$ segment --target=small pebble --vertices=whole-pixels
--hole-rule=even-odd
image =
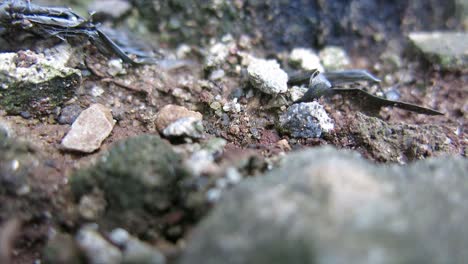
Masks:
[[[112,117],[111,111],[103,105],[99,104],[93,104],[87,109],[83,111],[73,123],[70,130],[63,139],[61,144],[65,149],[79,152],[90,153],[100,148],[103,140],[109,136],[115,124],[115,122]]]
[[[309,89],[305,86],[292,86],[289,90],[289,94],[292,101],[294,102],[302,98],[304,95],[308,90]]]
[[[97,15],[100,15],[109,17],[113,19],[117,19],[121,17],[125,14],[129,12],[132,8],[131,4],[127,1],[123,0],[107,0],[105,1],[93,1],[90,5],[90,10],[97,13]]]
[[[324,70],[319,57],[313,50],[304,48],[296,48],[291,51],[291,52],[289,56],[289,60],[291,63],[299,65],[303,70],[318,70],[321,72],[325,71]]]
[[[220,42],[212,44],[208,51],[208,54],[205,59],[205,67],[210,68],[215,68],[219,66],[223,63],[224,63],[229,54],[229,45],[226,43],[218,43]]]
[[[321,136],[323,132],[328,132],[334,128],[334,124],[320,104],[314,101],[314,102],[294,104],[289,107],[284,114],[280,116],[280,125],[294,137],[299,138],[317,138]]]
[[[167,262],[164,256],[157,248],[153,247],[149,244],[143,242],[136,238],[132,236],[125,230],[121,228],[117,228],[112,231],[109,236],[109,239],[120,247],[122,248],[123,258],[122,263],[130,263],[153,264],[163,264]]]
[[[185,136],[193,138],[202,138],[204,130],[202,122],[198,118],[192,117],[183,117],[168,125],[162,132],[164,136],[169,137],[180,137]]]
[[[25,119],[30,119],[32,116],[30,112],[26,111],[21,111],[23,112],[20,112],[21,117],[23,117]]]
[[[219,69],[212,71],[210,74],[209,79],[213,81],[218,80],[219,80],[225,77],[225,73],[223,69]]]
[[[92,87],[90,93],[93,97],[98,97],[100,96],[105,92],[103,88],[99,86],[96,85]]]
[[[277,146],[284,151],[290,151],[292,149],[289,143],[286,139],[282,139],[277,142],[276,143]]]
[[[400,93],[394,88],[392,88],[386,92],[385,95],[386,99],[394,101],[398,101],[400,98]]]
[[[202,120],[202,114],[198,112],[189,110],[187,108],[180,106],[169,104],[160,109],[156,115],[155,122],[156,127],[161,134],[165,128],[176,121],[181,118],[187,117],[191,117],[197,120]]]
[[[334,46],[328,46],[326,47],[320,51],[319,56],[323,66],[327,71],[340,70],[347,67],[350,63],[350,60],[345,50],[340,47]]]
[[[76,119],[82,111],[81,107],[79,105],[73,104],[75,105],[69,105],[64,107],[61,112],[60,115],[57,120],[59,124],[72,124]]]
[[[223,105],[223,111],[228,112],[230,112],[237,113],[241,111],[241,105],[237,102],[237,98],[234,98],[233,100]]]
[[[254,59],[248,66],[247,71],[251,84],[256,88],[267,94],[277,94],[286,92],[288,87],[287,86],[288,76],[285,71],[281,69],[277,61],[273,60]]]
[[[88,259],[87,263],[96,264],[110,264],[121,263],[122,259],[122,254],[118,248],[113,245],[104,238],[97,232],[96,228],[92,225],[87,225],[79,230],[77,235],[75,239],[79,247],[84,253]]]
[[[83,195],[80,199],[78,209],[80,216],[87,220],[96,220],[105,211],[107,204],[103,192],[96,189],[91,194]]]
[[[107,72],[112,76],[114,76],[126,74],[125,67],[124,69],[123,63],[121,59],[112,59],[108,61],[108,68]]]

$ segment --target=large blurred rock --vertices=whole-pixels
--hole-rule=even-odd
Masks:
[[[415,32],[408,35],[410,40],[417,50],[419,50],[427,60],[436,65],[439,65],[442,69],[449,70],[465,69],[468,68],[468,33],[464,32]]]
[[[180,263],[362,263],[464,263],[468,257],[468,252],[460,249],[468,248],[468,232],[465,227],[468,214],[468,160],[461,158],[432,159],[413,164],[407,167],[374,165],[350,152],[326,148],[293,153],[283,160],[282,166],[261,177],[246,180],[225,197],[211,215],[202,222],[189,241]]]
[[[466,30],[468,29],[468,0],[456,0],[456,6],[457,14],[458,18],[462,21],[465,31]]]
[[[266,46],[276,49],[290,49],[294,47],[315,47],[327,44],[343,46],[348,49],[352,47],[367,46],[372,49],[376,46],[386,45],[387,41],[382,41],[398,35],[403,30],[430,30],[447,28],[447,21],[452,18],[455,12],[455,0],[440,0],[430,1],[422,0],[408,1],[404,0],[390,1],[357,0],[345,1],[300,0],[254,1],[239,0],[235,1],[205,1],[193,0],[183,1],[177,0],[161,1],[133,0],[149,28],[159,33],[161,40],[170,42],[177,45],[181,43],[208,43],[211,38],[219,38],[228,33],[239,35],[247,32],[253,36],[261,36]]]
[[[0,119],[0,195],[7,193],[15,195],[23,195],[29,193],[31,190],[30,183],[30,179],[33,173],[37,168],[39,164],[39,158],[35,150],[29,142],[20,140],[9,134],[9,128],[6,123],[3,123]]]

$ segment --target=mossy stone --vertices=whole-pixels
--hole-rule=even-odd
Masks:
[[[124,227],[132,233],[141,236],[150,233],[160,233],[166,230],[167,226],[162,219],[168,213],[179,210],[184,207],[184,199],[187,190],[184,189],[184,180],[189,174],[183,165],[180,155],[174,152],[170,145],[158,136],[146,135],[130,138],[116,144],[106,153],[102,156],[94,166],[80,170],[71,175],[70,183],[73,194],[77,202],[85,195],[89,195],[96,188],[103,192],[108,206],[102,218],[96,221],[105,228]]]

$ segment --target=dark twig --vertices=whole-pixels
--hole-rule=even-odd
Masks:
[[[390,100],[373,95],[361,89],[355,88],[336,88],[340,85],[361,82],[365,82],[378,83],[380,80],[364,70],[348,70],[344,71],[339,71],[323,73],[323,74],[316,71],[310,71],[291,75],[288,82],[290,84],[305,84],[308,82],[308,90],[303,97],[295,102],[308,102],[323,96],[331,96],[337,94],[344,96],[348,96],[364,108],[371,109],[380,110],[381,107],[394,107],[422,114],[431,115],[443,115],[443,113],[435,110],[404,102]]]
[[[88,20],[75,13],[71,9],[56,7],[44,7],[30,3],[24,0],[11,0],[0,3],[0,26],[10,30],[17,29],[33,33],[42,37],[56,37],[62,39],[82,36],[87,37],[102,53],[113,53],[127,63],[134,64],[154,64],[158,60],[147,53],[138,51],[134,48],[120,46],[100,28]],[[125,51],[133,51],[135,54],[130,55]]]

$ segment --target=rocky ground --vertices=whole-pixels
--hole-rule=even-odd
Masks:
[[[0,263],[463,263],[468,257],[462,249],[468,246],[464,220],[468,215],[467,163],[468,62],[466,1],[327,1],[140,1],[109,0],[105,1],[33,1],[37,4],[69,5],[82,14],[94,9],[93,19],[104,27],[115,28],[121,40],[129,31],[140,46],[158,54],[158,64],[131,65],[114,56],[102,53],[86,39],[63,40],[22,34],[21,30],[10,28],[1,31],[0,82]],[[383,80],[379,85],[363,83],[359,86],[377,95],[434,109],[445,114],[440,116],[423,115],[395,108],[376,109],[359,98],[336,96],[293,105],[307,91],[307,87],[287,85],[288,78],[293,72],[313,70],[330,71],[348,69],[364,69]]]

